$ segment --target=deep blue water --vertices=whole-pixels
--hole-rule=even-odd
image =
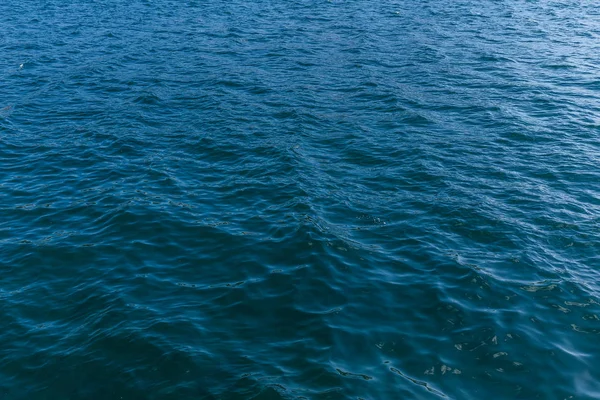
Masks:
[[[0,2],[0,399],[257,399],[600,399],[600,8],[591,0],[328,1],[45,0]]]

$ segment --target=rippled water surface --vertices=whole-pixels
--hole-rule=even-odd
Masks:
[[[600,9],[591,0],[417,1],[318,0],[292,1],[49,0],[0,3],[0,399],[9,399],[459,399],[600,399]]]

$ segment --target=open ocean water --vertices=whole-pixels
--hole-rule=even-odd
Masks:
[[[161,0],[42,0],[0,2],[0,399],[202,399],[211,400],[364,399],[600,399],[600,7],[592,0],[413,0],[179,1]]]

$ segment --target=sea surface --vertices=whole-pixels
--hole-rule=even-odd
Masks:
[[[0,400],[153,399],[259,400],[324,399],[600,399],[600,7],[592,0],[379,0],[230,0],[48,0],[0,2]]]

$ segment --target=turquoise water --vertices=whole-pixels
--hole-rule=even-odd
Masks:
[[[0,399],[477,399],[600,399],[600,12],[596,3],[584,0],[494,1],[238,1],[47,0],[0,3]]]

